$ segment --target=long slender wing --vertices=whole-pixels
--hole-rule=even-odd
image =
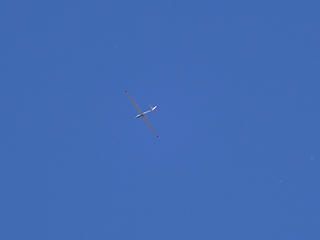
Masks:
[[[127,90],[125,90],[125,92],[133,104],[137,110],[140,115],[142,112],[141,110],[134,101],[133,99],[129,94]]]
[[[153,128],[150,123],[145,116],[142,116],[142,117],[147,124],[155,135],[157,136],[155,137],[159,137],[159,135],[157,133]]]

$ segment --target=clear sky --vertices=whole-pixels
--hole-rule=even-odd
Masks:
[[[320,95],[320,28],[319,1],[292,0],[242,1],[123,0],[97,0],[15,1],[3,0],[0,4],[0,96],[1,122],[0,147],[0,239],[29,239],[68,240],[72,239],[149,240],[203,239],[236,240],[320,240]],[[159,105],[158,111],[151,113],[148,119],[161,136],[158,140],[141,119],[133,119],[137,112],[123,91],[127,89],[143,111],[150,105]]]

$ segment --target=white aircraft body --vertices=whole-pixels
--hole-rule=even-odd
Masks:
[[[155,110],[156,110],[157,106],[151,107],[153,106],[150,106],[150,110],[148,110],[144,112],[143,113],[134,101],[133,99],[129,94],[127,90],[125,92],[137,110],[139,114],[135,116],[137,117],[135,118],[141,118],[145,121],[152,131],[156,136],[156,137],[160,137],[159,136],[155,130],[153,128],[150,123],[147,119],[145,115]]]

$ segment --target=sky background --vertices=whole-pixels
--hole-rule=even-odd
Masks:
[[[316,1],[255,1],[251,0],[201,1],[163,0],[159,1],[99,0],[13,1],[5,0],[0,2],[0,131],[0,239],[68,239],[152,240],[175,239],[320,240],[320,107],[320,45],[320,3]],[[160,136],[158,140],[142,120],[133,118],[137,112],[123,91],[127,89],[143,111],[150,105],[159,105],[158,110],[147,117]]]

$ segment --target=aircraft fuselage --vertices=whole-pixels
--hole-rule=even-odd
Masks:
[[[142,113],[137,115],[136,118],[140,118],[144,116],[146,114],[152,111],[153,110],[150,110],[146,111]]]

